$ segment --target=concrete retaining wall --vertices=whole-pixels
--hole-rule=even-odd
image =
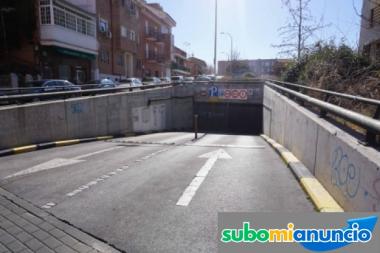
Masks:
[[[182,86],[157,89],[91,97],[76,98],[64,101],[45,102],[18,106],[0,107],[0,150],[15,147],[52,141],[110,135],[121,135],[131,133],[135,133],[170,130],[183,130],[192,128],[193,101],[192,97],[193,93],[192,84],[187,87]]]
[[[364,146],[359,144],[358,140],[328,122],[283,96],[268,87],[264,87],[264,133],[269,136],[293,152],[295,156],[303,162],[346,211],[380,211],[380,156],[378,151],[373,148]]]

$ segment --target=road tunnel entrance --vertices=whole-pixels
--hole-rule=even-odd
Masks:
[[[258,135],[262,133],[263,110],[262,105],[243,104],[231,103],[195,103],[194,112],[199,115],[198,124],[200,132],[204,132],[240,134]]]

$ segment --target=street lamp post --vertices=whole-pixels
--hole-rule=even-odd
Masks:
[[[222,35],[227,35],[230,39],[231,43],[230,54],[230,58],[232,61],[233,57],[233,38],[231,34],[226,32],[221,32]]]
[[[217,64],[216,66],[217,62],[217,26],[218,28],[217,24],[218,10],[218,4],[217,0],[215,0],[215,32],[214,37],[215,35],[214,46],[214,71],[215,77],[217,74],[216,70],[217,68]]]

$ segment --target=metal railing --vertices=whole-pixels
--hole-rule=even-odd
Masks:
[[[165,84],[151,85],[145,85],[133,87],[128,87],[106,88],[86,89],[71,91],[47,92],[26,94],[10,95],[0,95],[0,102],[21,102],[38,100],[43,99],[47,99],[60,98],[58,99],[87,95],[99,95],[108,94],[126,91],[143,90],[159,88],[167,87],[177,85],[170,83],[163,83]],[[23,90],[29,90],[31,89],[35,91],[36,87],[32,88],[19,88],[15,90]],[[89,87],[95,85],[86,85]],[[79,86],[82,88],[85,86]],[[54,88],[59,88],[58,86]],[[9,88],[5,90],[10,90]]]
[[[316,88],[310,87],[303,85],[286,82],[279,81],[275,80],[268,80],[269,82],[276,83],[280,85],[285,85],[290,87],[297,88],[304,90],[308,90],[313,91],[332,96],[344,98],[351,100],[373,105],[380,106],[380,100],[373,99],[367,98],[360,96],[356,96],[348,94],[335,92],[327,90]]]
[[[357,125],[363,128],[367,131],[366,138],[366,142],[369,144],[376,144],[376,135],[380,135],[380,120],[376,118],[379,117],[380,105],[380,101],[378,100],[372,99],[341,93],[334,92],[310,87],[303,86],[301,85],[278,81],[269,80],[264,83],[269,86],[273,88],[296,98],[313,106],[318,107],[321,111],[326,112],[321,115],[322,117],[326,113],[330,113]],[[309,96],[301,93],[292,89],[283,87],[286,86],[294,88],[309,90],[319,92],[330,96],[334,96],[352,100],[371,105],[377,106],[377,111],[374,116],[374,118],[364,115],[318,99]]]

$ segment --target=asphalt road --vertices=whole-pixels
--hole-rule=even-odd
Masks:
[[[193,133],[159,133],[148,135],[56,148],[0,158],[0,183],[3,188],[45,209],[58,217],[91,234],[129,253],[172,252],[216,252],[217,212],[271,212],[280,211],[297,212],[314,211],[313,206],[290,171],[276,153],[258,136],[216,135],[209,134],[192,143]]]

